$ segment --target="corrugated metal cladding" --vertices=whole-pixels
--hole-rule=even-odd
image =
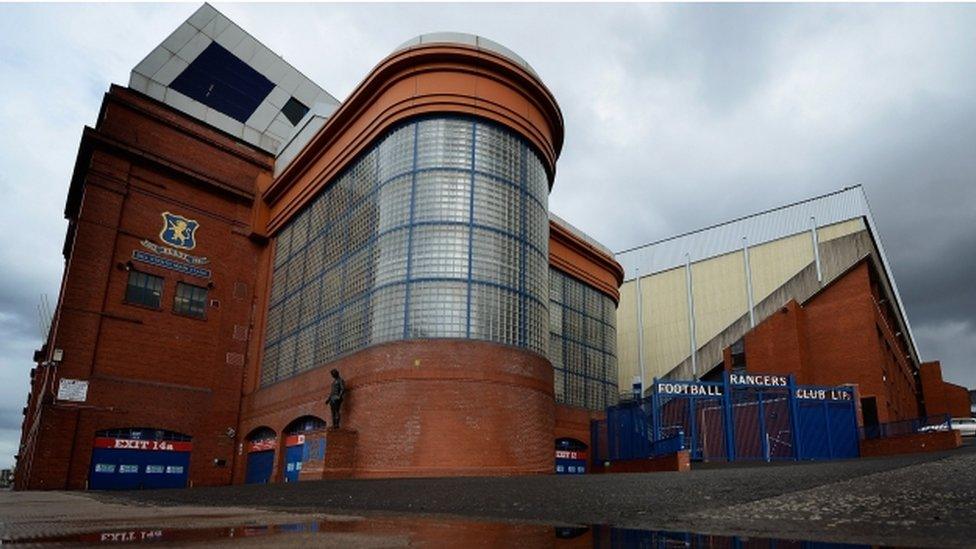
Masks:
[[[809,231],[812,217],[818,228],[863,216],[879,253],[880,260],[897,302],[898,308],[912,344],[913,354],[918,357],[916,341],[878,232],[874,223],[863,187],[856,185],[831,193],[662,240],[616,253],[615,258],[625,269],[625,282],[634,280],[639,271],[641,277],[684,266],[688,254],[692,263],[743,249],[743,236],[750,247]]]
[[[854,186],[832,193],[669,238],[617,253],[616,259],[625,269],[625,280],[633,280],[638,272],[643,276],[683,266],[689,253],[692,263],[742,249],[744,236],[750,247],[811,230],[811,218],[815,219],[817,228],[863,216],[868,218],[873,233],[866,196],[860,186]]]

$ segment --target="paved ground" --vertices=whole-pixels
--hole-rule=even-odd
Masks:
[[[229,520],[294,520],[295,514],[307,517],[327,513],[381,518],[394,516],[461,517],[521,524],[608,524],[621,527],[717,534],[911,546],[976,547],[976,449],[971,446],[954,452],[839,462],[707,469],[683,473],[625,474],[553,477],[414,479],[326,481],[264,486],[245,486],[93,495],[102,504],[130,507],[150,505],[151,513],[184,513],[200,505],[216,509],[245,508],[246,512]],[[0,504],[0,519],[7,513]]]

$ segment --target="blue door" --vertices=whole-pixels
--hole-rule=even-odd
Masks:
[[[304,447],[304,443],[287,446],[285,454],[286,461],[285,470],[285,482],[297,482],[299,479],[299,475],[302,467],[302,463]]]
[[[258,484],[269,483],[272,475],[275,450],[271,450],[255,451],[248,454],[246,477],[245,482],[248,484]]]
[[[170,488],[181,488],[187,485],[190,455],[189,451],[158,451],[106,448],[94,448],[92,455],[92,462],[88,488],[95,490],[124,490]]]

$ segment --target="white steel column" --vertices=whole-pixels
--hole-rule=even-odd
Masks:
[[[695,317],[691,268],[690,253],[686,253],[685,272],[686,270],[686,282],[690,339],[690,343],[692,370],[693,379],[698,380],[697,357],[696,326]]]
[[[754,305],[754,299],[753,288],[751,278],[751,269],[749,255],[749,249],[747,237],[743,236],[742,238],[743,246],[744,266],[746,282],[747,295],[749,315],[750,324],[750,328],[755,327]]]
[[[644,344],[643,340],[644,336],[642,297],[639,267],[636,271],[636,292],[637,330],[637,336],[638,358],[640,373],[641,395],[639,396],[643,397],[646,391],[645,374],[644,349]]]
[[[810,216],[811,231],[811,235],[818,282],[822,282],[823,279],[822,274],[822,270],[819,249],[819,240],[817,232],[817,225],[815,216]]]

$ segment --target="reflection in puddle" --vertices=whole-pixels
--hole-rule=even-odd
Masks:
[[[608,526],[575,527],[425,518],[346,518],[342,520],[332,519],[286,524],[207,528],[171,528],[108,530],[54,537],[23,539],[4,539],[0,543],[40,543],[96,545],[175,542],[192,545],[223,540],[246,541],[262,537],[267,544],[287,546],[309,541],[330,542],[361,546],[386,545],[488,547],[506,547],[609,548],[627,547],[652,548],[698,548],[797,549],[858,548],[871,546],[781,539],[754,538],[620,528]]]

